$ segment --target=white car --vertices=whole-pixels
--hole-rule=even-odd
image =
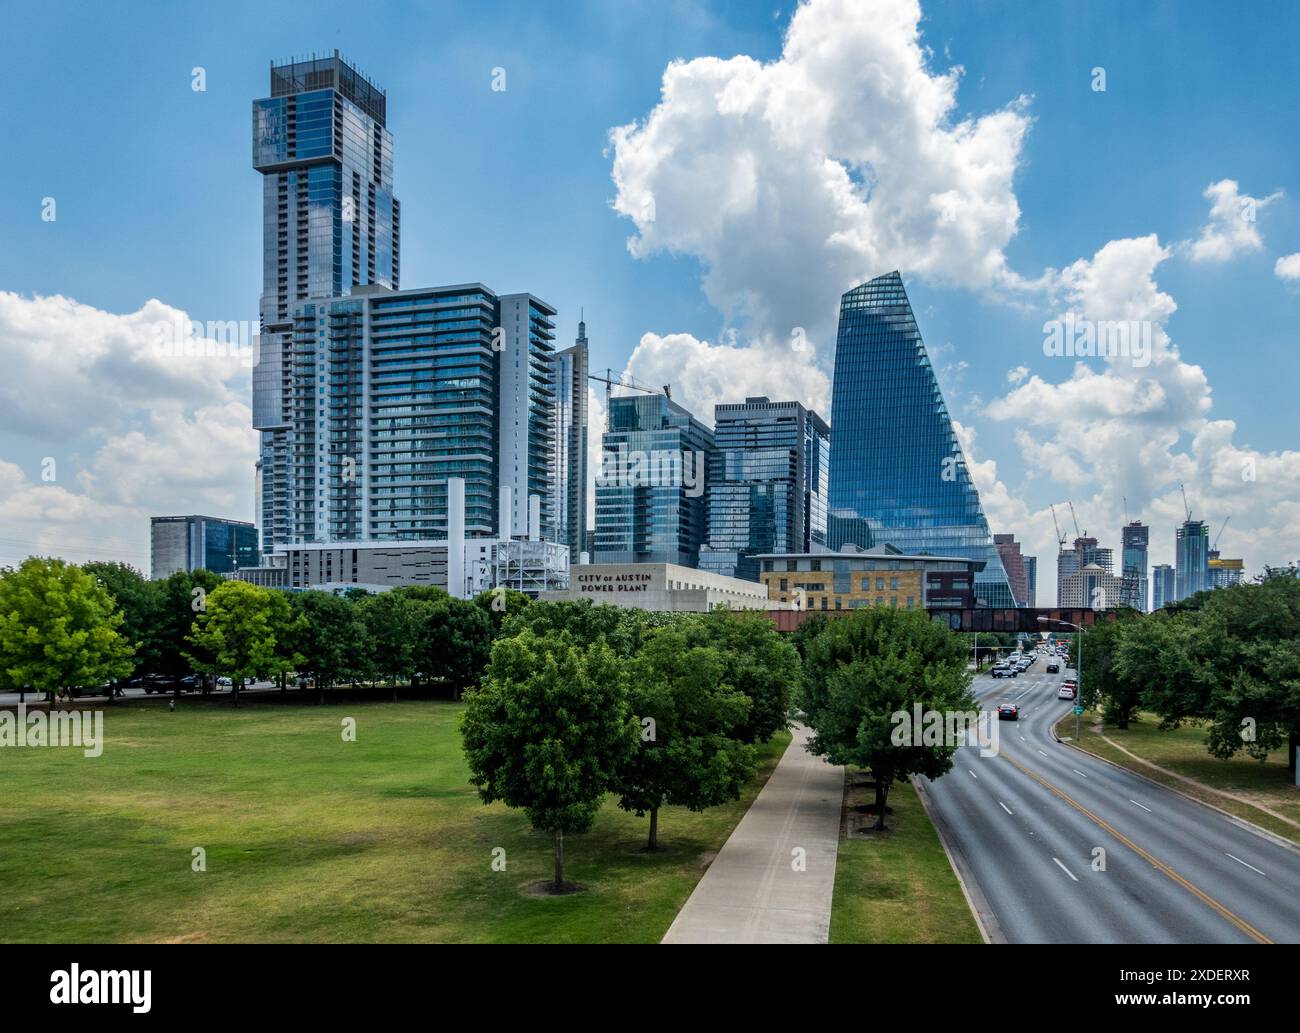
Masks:
[[[1075,698],[1075,689],[1073,685],[1069,683],[1063,683],[1058,689],[1058,698],[1071,700]]]

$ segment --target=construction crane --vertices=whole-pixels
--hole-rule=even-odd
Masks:
[[[1071,501],[1067,501],[1070,511],[1072,520],[1074,524],[1077,538],[1082,538],[1083,534],[1080,530],[1076,515]]]
[[[644,384],[627,374],[608,369],[590,374],[588,379],[605,384],[605,400],[606,430],[610,430],[610,416],[612,393],[613,386],[617,386],[650,394],[661,393],[654,388]],[[668,395],[670,385],[664,385],[663,394]]]
[[[1230,515],[1225,518],[1224,522],[1215,538],[1213,545],[1211,547],[1211,551],[1217,550],[1219,540],[1230,519]]]
[[[1192,513],[1190,506],[1188,503],[1184,485],[1180,481],[1180,490],[1182,494],[1185,510],[1185,519],[1188,523],[1191,521]]]
[[[1058,552],[1064,552],[1066,538],[1061,532],[1055,512],[1054,504],[1049,504],[1051,511],[1058,542]]]

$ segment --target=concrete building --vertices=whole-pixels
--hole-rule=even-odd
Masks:
[[[708,542],[700,551],[699,568],[727,576],[757,581],[758,565],[753,557],[763,553],[802,552],[825,546],[830,432],[823,418],[796,401],[774,402],[763,396],[754,396],[741,403],[715,405],[714,447],[708,478]]]
[[[556,466],[557,540],[568,545],[571,557],[576,559],[587,549],[588,517],[588,446],[589,416],[588,393],[589,359],[585,320],[580,319],[578,334],[574,345],[555,353],[556,428],[555,432]]]
[[[718,575],[697,569],[669,563],[630,563],[626,564],[579,564],[571,568],[568,589],[542,592],[538,598],[545,601],[568,601],[588,599],[598,604],[606,604],[651,611],[678,612],[706,612],[720,605],[732,609],[766,610],[773,608],[766,585]]]
[[[239,568],[256,566],[259,560],[256,527],[253,523],[196,515],[151,517],[151,579],[164,579],[175,572],[205,569],[217,574],[230,574]]]
[[[1028,575],[1020,544],[1015,539],[1015,535],[1010,533],[993,534],[993,542],[1007,575],[1015,606],[1022,607],[1029,605]]]
[[[498,486],[510,488],[513,501],[512,526],[522,529],[530,526],[528,507],[532,498],[540,500],[540,536],[547,540],[556,540],[558,497],[555,432],[557,422],[554,359],[554,308],[530,294],[512,294],[499,297],[498,314],[501,347],[497,364],[497,452]]]
[[[1027,598],[1026,607],[1031,608],[1036,608],[1037,588],[1037,557],[1027,555],[1022,558],[1025,564],[1027,588]]]
[[[773,600],[809,610],[841,610],[873,605],[907,608],[972,607],[977,605],[976,575],[981,571],[983,561],[959,557],[907,554],[888,544],[867,551],[848,543],[837,552],[759,555],[761,580]]]
[[[1099,564],[1089,563],[1079,570],[1074,570],[1066,576],[1058,587],[1059,606],[1066,608],[1108,609],[1117,605],[1122,595],[1123,579],[1107,571]]]
[[[1107,574],[1113,574],[1113,550],[1107,547],[1100,547],[1097,537],[1079,536],[1074,540],[1072,549],[1059,551],[1058,559],[1057,606],[1082,605],[1065,603],[1064,587],[1066,578],[1090,565],[1099,566]],[[1113,598],[1119,600],[1118,592]]]

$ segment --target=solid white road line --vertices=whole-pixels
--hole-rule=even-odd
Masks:
[[[1009,815],[1013,815],[1013,813],[1003,802],[999,800],[999,804],[1004,810]]]
[[[973,770],[969,769],[968,770],[968,771],[972,777],[978,780],[978,777]]]
[[[1259,869],[1238,858],[1230,853],[1226,853],[1227,856],[1255,872],[1267,878],[1266,874]]]
[[[1139,803],[1135,800],[1130,799],[1129,802],[1134,804],[1149,813],[1154,813],[1151,809]]]
[[[1065,865],[1057,858],[1053,856],[1053,861],[1075,882],[1079,881],[1077,877],[1073,875]]]
[[[1042,756],[1046,757],[1047,755],[1045,752],[1040,749],[1040,750],[1036,751],[1039,752]]]

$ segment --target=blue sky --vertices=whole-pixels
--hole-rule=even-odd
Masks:
[[[614,209],[612,127],[646,123],[670,61],[746,55],[761,64],[780,60],[793,5],[725,3],[244,4],[50,4],[11,9],[4,41],[6,162],[0,164],[0,289],[22,297],[62,295],[103,313],[132,314],[152,298],[199,319],[255,319],[260,282],[261,184],[250,164],[250,100],[267,93],[269,61],[338,48],[388,91],[397,193],[403,202],[402,286],[481,280],[501,291],[531,290],[560,308],[559,337],[570,341],[584,305],[596,367],[624,367],[645,333],[717,343],[729,330],[741,346],[765,330],[704,288],[709,249],[671,246],[634,258],[627,241],[643,229]],[[1235,15],[1212,3],[929,2],[923,4],[920,37],[932,75],[963,67],[948,123],[1016,108],[1027,122],[1011,185],[1020,212],[1014,235],[992,245],[1025,281],[1093,256],[1109,242],[1155,235],[1169,251],[1155,277],[1177,309],[1162,325],[1186,362],[1202,369],[1213,404],[1208,419],[1234,421],[1232,453],[1252,449],[1277,483],[1269,497],[1234,498],[1201,458],[1178,466],[1197,428],[1176,415],[1161,423],[1179,437],[1138,480],[1152,485],[1135,507],[1156,525],[1152,541],[1172,540],[1170,491],[1186,476],[1214,522],[1234,513],[1224,544],[1258,564],[1300,558],[1300,541],[1278,537],[1292,514],[1297,434],[1295,332],[1300,289],[1273,273],[1277,258],[1300,251],[1296,67],[1290,51],[1300,29],[1300,8],[1260,2]],[[1071,373],[1041,353],[1042,324],[1060,305],[953,273],[952,267],[871,249],[860,265],[838,266],[837,277],[862,279],[901,266],[955,417],[974,431],[973,459],[996,462],[996,481],[1018,507],[989,500],[990,515],[1043,551],[1045,505],[1072,497],[1106,538],[1118,538],[1118,499],[1101,468],[1059,479],[1050,458],[1025,449],[1023,436],[1050,442],[1057,430],[1006,415],[1039,395],[1013,395],[1007,371],[1023,365],[1052,389]],[[114,551],[140,550],[148,526],[132,530],[129,515],[169,508],[185,495],[174,484],[108,492],[104,445],[133,431],[92,410],[75,427],[0,420],[0,459],[20,468],[4,489],[28,495],[27,507],[4,514],[12,542],[38,540],[40,458],[66,455],[64,487],[93,507],[101,490]],[[1258,210],[1258,241],[1223,260],[1196,261],[1178,244],[1195,240],[1210,216],[1206,187],[1228,178],[1255,199],[1283,192]],[[807,299],[819,364],[829,372],[834,297]],[[179,433],[203,433],[187,399],[133,428],[149,443],[173,416]],[[251,513],[251,481],[223,469],[212,474],[238,482],[190,509],[221,501]],[[723,225],[716,247],[744,251],[745,233]],[[653,174],[661,226],[671,223],[661,169]],[[1158,416],[1131,414],[1135,444]],[[4,332],[23,348],[23,320],[12,315]],[[62,405],[57,368],[51,370],[48,406]],[[45,196],[57,198],[57,222],[39,218]],[[1090,88],[1091,68],[1106,68],[1106,92]],[[191,90],[192,67],[206,69],[206,92]],[[491,91],[493,68],[506,69],[507,90]],[[633,364],[633,372],[661,373],[664,361]],[[0,542],[0,563],[25,550]],[[225,389],[237,400],[240,381],[225,377]],[[1000,419],[988,414],[997,398],[1006,398]],[[789,258],[816,267],[816,254]]]

